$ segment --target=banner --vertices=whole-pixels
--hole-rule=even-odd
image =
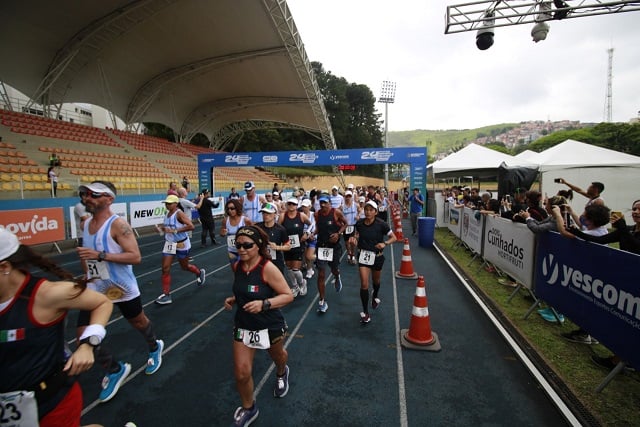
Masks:
[[[30,245],[60,241],[65,239],[64,214],[63,208],[43,208],[41,209],[13,210],[3,211],[0,221],[0,227],[5,228],[15,234],[23,245]]]
[[[462,208],[462,220],[460,237],[471,250],[475,253],[482,255],[483,232],[484,216],[479,210],[475,210],[467,207]]]
[[[449,212],[449,216],[447,224],[447,228],[456,236],[460,239],[461,233],[461,226],[462,218],[461,220],[462,212],[462,208],[455,208],[450,206],[448,212]]]
[[[535,251],[535,235],[529,230],[525,224],[515,223],[510,220],[492,216],[486,216],[485,222],[483,255],[485,259],[530,289],[532,289]]]
[[[536,263],[536,294],[545,301],[597,339],[615,354],[635,368],[640,368],[640,291],[637,267],[640,263],[639,255],[576,239],[565,238],[554,232],[539,234]]]
[[[130,203],[130,223],[133,228],[136,228],[158,224],[162,224],[165,216],[168,211],[161,200],[156,201],[140,202],[134,202]]]

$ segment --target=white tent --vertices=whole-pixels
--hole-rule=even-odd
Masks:
[[[435,162],[429,166],[431,175],[432,173],[437,178],[443,178],[463,176],[471,176],[479,178],[494,177],[498,175],[498,168],[503,162],[508,166],[520,166],[536,168],[537,165],[525,160],[472,143],[460,150],[442,159]]]
[[[539,153],[534,159],[539,165],[542,192],[551,195],[556,194],[558,190],[567,189],[566,185],[553,182],[557,178],[562,178],[584,190],[593,182],[600,182],[604,184],[605,190],[602,195],[606,205],[613,210],[624,212],[628,223],[631,219],[630,212],[631,203],[635,200],[640,199],[640,192],[636,186],[640,180],[640,157],[627,154],[596,146],[572,140],[568,140]],[[574,210],[581,213],[587,199],[577,194],[572,204]]]
[[[531,150],[526,150],[522,152],[514,156],[514,157],[519,159],[528,161],[537,164],[536,160],[539,155],[540,154]]]

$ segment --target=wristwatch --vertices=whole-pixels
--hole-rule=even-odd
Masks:
[[[85,338],[79,341],[79,345],[86,344],[88,344],[92,346],[92,347],[96,347],[100,345],[102,340],[99,336],[95,335],[93,335]]]
[[[264,301],[263,299],[262,311],[266,311],[270,310],[271,306],[271,302],[267,299],[265,299]]]
[[[99,262],[103,262],[101,261],[105,260],[106,256],[106,252],[105,251],[101,251],[98,256],[98,258],[97,258]]]

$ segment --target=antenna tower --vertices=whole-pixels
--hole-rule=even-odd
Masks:
[[[612,48],[607,49],[608,56],[607,79],[607,86],[605,104],[605,115],[604,122],[612,122],[612,69],[613,55],[614,49]]]

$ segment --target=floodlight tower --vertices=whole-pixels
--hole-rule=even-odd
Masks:
[[[394,82],[385,80],[382,83],[381,95],[378,101],[385,104],[385,117],[384,124],[385,122],[384,135],[384,149],[388,148],[388,103],[394,103],[395,99],[396,83]],[[388,189],[388,175],[389,167],[388,169],[388,163],[384,165],[384,185],[385,189]]]

